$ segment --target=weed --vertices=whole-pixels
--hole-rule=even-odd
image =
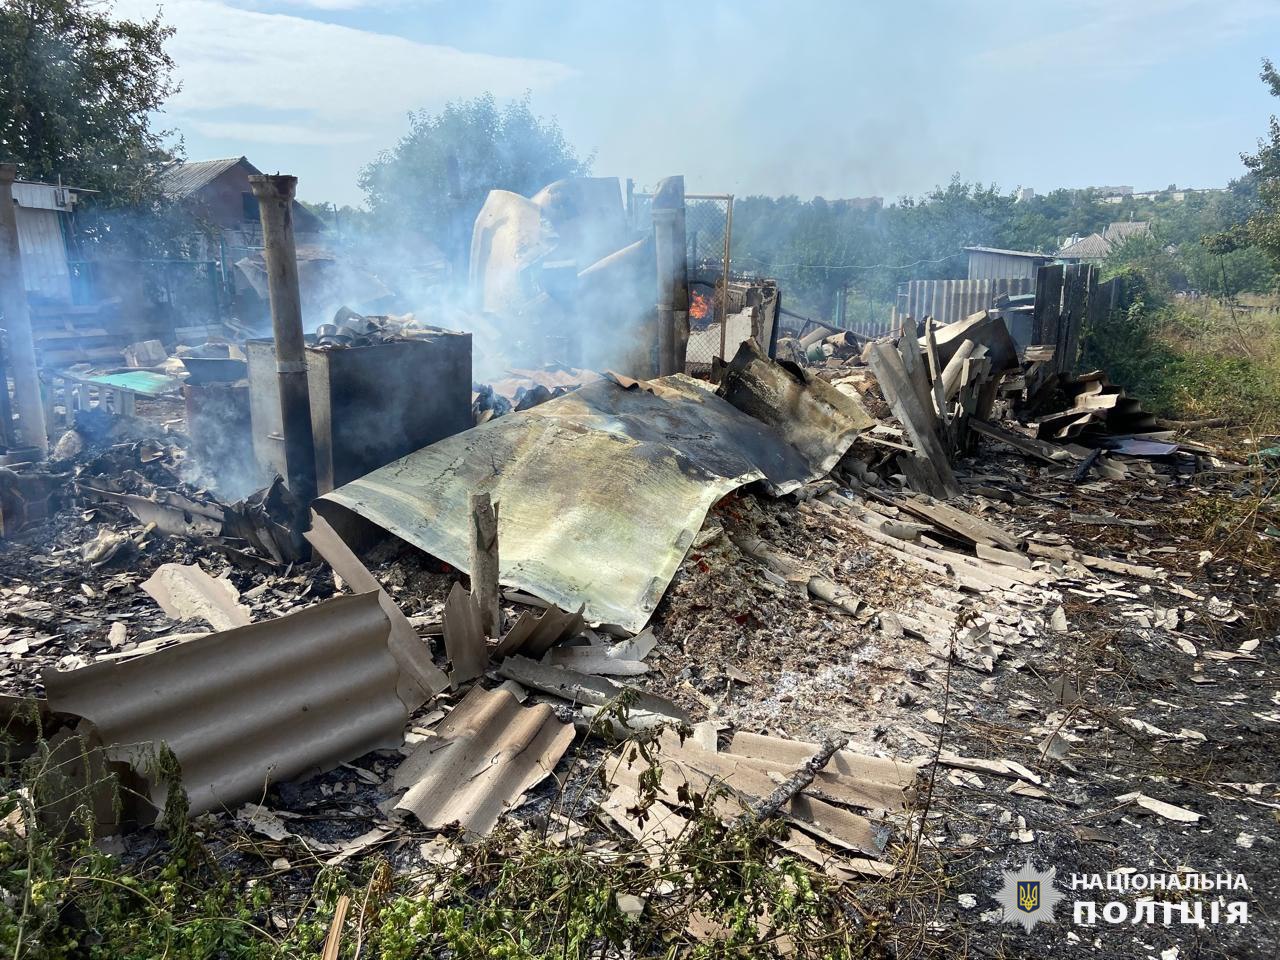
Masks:
[[[338,898],[345,893],[356,906],[345,925],[341,956],[402,960],[430,956],[533,960],[595,957],[626,944],[634,956],[687,956],[705,960],[747,954],[826,958],[879,955],[879,928],[850,885],[837,883],[781,851],[782,825],[746,817],[724,823],[721,789],[681,797],[690,827],[658,854],[635,844],[565,839],[507,824],[485,839],[461,847],[458,862],[399,877],[383,859],[364,870],[325,868],[314,874],[307,903],[286,923],[270,882],[218,864],[189,818],[176,759],[164,749],[147,769],[164,780],[166,803],[157,824],[157,852],[141,858],[111,856],[96,845],[95,826],[105,811],[119,811],[118,801],[103,806],[103,791],[120,789],[91,744],[75,739],[76,746],[40,741],[31,757],[6,763],[0,834],[0,955],[17,958],[220,958],[256,960],[318,955]],[[614,762],[627,758],[651,768],[641,782],[641,807],[653,804],[661,789],[655,731],[647,731],[604,752]],[[602,708],[595,722],[609,731],[628,718],[628,703]]]

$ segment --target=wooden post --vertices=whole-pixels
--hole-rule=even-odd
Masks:
[[[481,625],[487,637],[500,638],[502,625],[499,585],[498,504],[491,503],[490,493],[471,493],[470,498],[471,526],[470,543],[471,595],[479,611]]]
[[[941,422],[945,425],[946,403],[942,377],[943,372],[940,363],[936,340],[935,325],[933,319],[929,318],[926,323],[925,339],[930,378],[932,386],[935,408]]]
[[[1058,327],[1060,318],[1064,270],[1062,264],[1043,266],[1037,270],[1032,325],[1034,342],[1038,344],[1056,344]]]

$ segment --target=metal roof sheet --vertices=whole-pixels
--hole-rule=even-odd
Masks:
[[[745,370],[727,400],[687,376],[673,375],[627,389],[614,380],[601,380],[526,411],[509,414],[425,448],[328,493],[315,504],[322,514],[336,506],[356,513],[457,568],[469,569],[469,494],[488,492],[500,506],[501,581],[571,611],[582,605],[589,621],[615,623],[637,632],[647,622],[711,506],[730,490],[760,479],[781,494],[824,474],[873,421],[857,401],[803,372],[772,363],[750,342],[742,347],[755,360],[731,365]]]
[[[159,175],[162,192],[172,199],[185,199],[240,163],[246,164],[250,169],[250,173],[256,174],[261,172],[243,156],[211,160],[175,163],[162,170]]]
[[[1048,260],[1052,258],[1052,254],[1012,250],[980,246],[967,246],[963,249],[969,252],[977,252],[1010,256],[1031,258]]]

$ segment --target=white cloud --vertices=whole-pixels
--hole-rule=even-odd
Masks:
[[[263,122],[216,121],[193,119],[183,125],[206,137],[246,142],[314,146],[341,145],[368,142],[374,137],[371,132],[326,130],[316,126]]]
[[[439,108],[446,101],[490,91],[499,98],[515,97],[527,90],[542,91],[574,75],[569,67],[550,61],[474,53],[287,15],[252,11],[210,0],[168,0],[163,7],[164,20],[178,29],[167,48],[175,60],[182,89],[167,108],[179,127],[198,120],[230,134],[236,124],[226,123],[227,111],[244,110],[244,129],[258,142],[317,143],[351,142],[356,137],[390,143],[405,127],[404,117],[410,110]],[[130,17],[154,14],[155,0],[118,0],[116,12]],[[277,125],[260,123],[253,111],[287,112],[291,122]],[[302,0],[313,4],[357,3],[361,0]]]
[[[373,7],[380,8],[399,6],[405,0],[226,0],[234,5],[255,9],[261,9],[274,6],[281,7],[299,7],[325,11],[342,11]],[[435,2],[435,0],[426,0],[426,2]]]

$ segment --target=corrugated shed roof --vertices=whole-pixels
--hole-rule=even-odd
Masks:
[[[1108,256],[1113,246],[1134,236],[1148,234],[1150,230],[1150,223],[1146,221],[1120,221],[1110,223],[1102,233],[1094,233],[1079,240],[1064,246],[1056,255],[1060,259],[1103,259]]]
[[[244,156],[173,164],[160,172],[161,189],[164,194],[173,199],[183,199],[192,195],[240,163],[246,163],[251,169],[251,173],[261,173]]]
[[[1033,258],[1045,260],[1052,258],[1050,254],[987,247],[983,246],[967,246],[963,249],[969,252],[975,252],[1004,255],[1007,256]]]

